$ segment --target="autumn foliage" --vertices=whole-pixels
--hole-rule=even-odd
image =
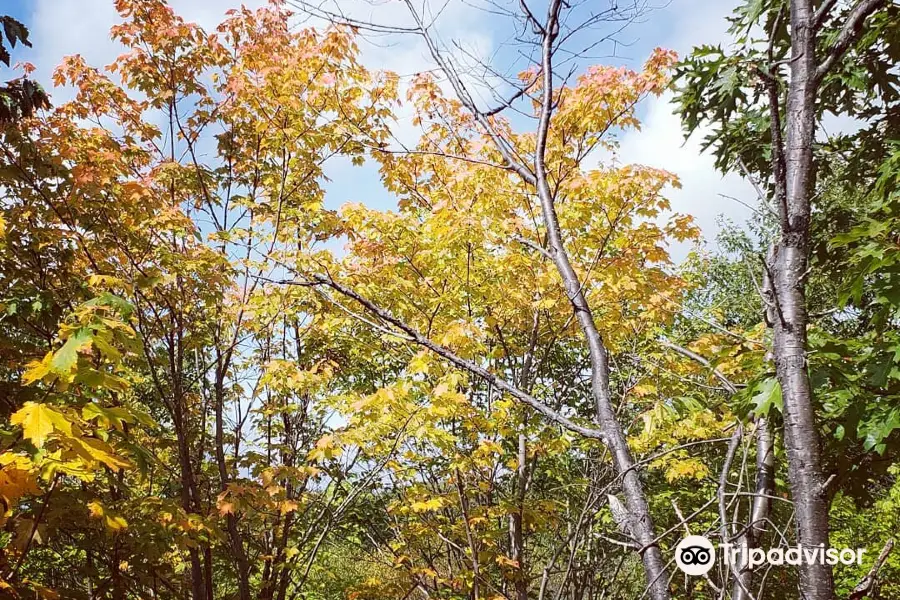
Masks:
[[[633,532],[614,514],[621,482],[604,435],[579,435],[597,425],[588,348],[557,266],[539,186],[516,171],[508,157],[534,157],[539,136],[507,112],[480,116],[433,73],[408,77],[364,68],[354,26],[299,27],[283,2],[229,11],[214,31],[184,21],[162,0],[116,0],[122,22],[110,32],[125,51],[108,66],[93,66],[77,55],[62,59],[52,83],[72,90],[72,99],[0,127],[0,391],[0,527],[0,595],[16,598],[353,598],[359,600],[423,598],[599,598],[604,588],[637,599],[646,586]],[[695,527],[713,529],[724,441],[778,409],[774,380],[765,378],[765,326],[728,320],[707,303],[715,277],[708,253],[675,263],[671,248],[700,240],[692,217],[673,212],[666,195],[679,185],[677,174],[617,159],[617,135],[640,128],[640,104],[667,91],[676,54],[657,48],[640,70],[597,65],[553,89],[543,159],[564,247],[610,358],[610,388],[618,422],[644,481],[664,556],[678,542],[683,515],[697,511]],[[364,195],[336,209],[327,194],[330,173],[375,168],[397,208],[378,211]],[[537,66],[520,74],[522,112],[539,120],[545,83]],[[401,111],[411,112],[420,136],[414,147],[400,147],[393,134]],[[687,589],[675,576],[672,593],[711,597],[705,582]],[[544,413],[495,384],[499,379],[542,404]],[[728,508],[737,514],[748,509],[732,498]],[[702,311],[712,328],[688,317]],[[680,353],[659,344],[678,340]]]

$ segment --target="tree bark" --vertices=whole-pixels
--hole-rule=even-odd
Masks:
[[[632,532],[642,551],[641,555],[647,582],[647,596],[653,600],[667,600],[669,596],[666,569],[656,538],[654,526],[646,496],[623,430],[616,417],[611,398],[609,382],[609,366],[607,350],[597,327],[590,307],[584,294],[582,283],[572,266],[565,248],[555,207],[555,199],[549,183],[545,160],[545,152],[553,106],[553,69],[552,58],[555,39],[558,34],[561,0],[551,0],[542,48],[543,95],[536,141],[535,166],[535,183],[548,236],[549,252],[559,273],[588,346],[591,366],[591,386],[597,422],[604,435],[604,441],[609,449],[617,472],[621,477],[626,506],[632,518]]]
[[[189,443],[187,435],[182,395],[176,391],[173,401],[172,414],[175,430],[179,461],[181,486],[181,501],[182,507],[186,514],[196,512],[195,507],[196,484],[193,475],[193,468],[191,460]],[[193,600],[206,600],[203,567],[198,548],[190,548],[189,553],[191,585],[191,596]]]
[[[811,198],[815,173],[813,151],[816,117],[816,92],[823,79],[860,35],[865,19],[877,9],[887,4],[887,0],[858,0],[848,12],[836,37],[821,62],[816,55],[816,30],[827,21],[836,3],[824,3],[814,12],[812,0],[791,0],[790,5],[790,75],[787,85],[787,103],[783,120],[787,132],[782,146],[780,136],[780,102],[777,76],[769,80],[769,98],[773,133],[772,166],[781,222],[781,236],[766,261],[767,275],[771,281],[771,306],[769,321],[774,333],[773,353],[783,398],[784,434],[789,478],[796,514],[798,542],[808,547],[829,545],[828,501],[824,484],[820,444],[807,365],[807,336],[808,318],[805,294],[810,236]],[[800,586],[803,597],[809,600],[830,600],[835,596],[831,566],[804,562],[800,569]]]
[[[790,485],[796,513],[798,543],[806,547],[829,546],[828,502],[823,489],[820,442],[816,422],[806,358],[808,318],[805,295],[805,278],[807,274],[810,230],[810,196],[813,178],[813,160],[812,147],[815,133],[816,53],[813,9],[810,0],[793,0],[790,5],[791,47],[790,76],[785,117],[784,180],[779,185],[783,190],[782,231],[770,265],[775,306],[773,351],[777,376],[782,391],[784,410],[784,434]],[[804,564],[800,568],[800,585],[803,596],[809,600],[831,600],[834,596],[832,570],[827,564]]]
[[[224,396],[224,369],[221,365],[216,371],[216,379],[214,387],[215,417],[215,450],[220,482],[220,490],[225,492],[230,481],[224,450],[224,418],[223,414]],[[231,552],[237,571],[240,600],[252,600],[249,578],[249,565],[244,548],[244,544],[238,527],[237,516],[229,512],[226,516],[226,527],[231,547]],[[220,365],[222,361],[220,357]]]
[[[515,600],[528,600],[528,578],[525,564],[523,518],[528,476],[526,437],[525,433],[519,433],[518,439],[517,468],[516,472],[515,485],[516,510],[509,514],[509,528],[511,557],[518,565],[515,583]]]
[[[757,418],[756,435],[756,471],[755,494],[752,502],[750,520],[747,531],[737,539],[735,545],[738,549],[737,559],[734,566],[735,578],[732,593],[733,600],[749,600],[755,573],[747,566],[748,550],[759,546],[760,539],[765,530],[771,507],[771,497],[774,492],[774,445],[771,427],[766,417]]]

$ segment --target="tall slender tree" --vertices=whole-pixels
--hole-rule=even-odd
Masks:
[[[816,412],[808,370],[808,311],[805,290],[809,275],[810,229],[817,165],[814,153],[819,120],[824,112],[848,104],[846,90],[849,55],[876,63],[871,82],[883,73],[892,51],[886,49],[896,17],[896,5],[882,0],[863,0],[847,5],[832,1],[779,1],[743,4],[736,12],[730,30],[738,43],[736,54],[727,54],[719,48],[701,48],[688,58],[679,75],[682,83],[679,99],[689,133],[705,122],[715,127],[707,142],[715,147],[720,167],[739,169],[750,179],[762,178],[767,188],[760,191],[762,205],[777,214],[777,238],[765,260],[767,321],[774,334],[773,355],[784,404],[784,435],[799,543],[806,547],[829,546],[829,507]],[[831,567],[822,563],[804,563],[801,567],[801,592],[806,599],[825,600],[835,597]],[[761,24],[767,39],[757,40],[753,37]],[[891,88],[890,80],[878,82]]]

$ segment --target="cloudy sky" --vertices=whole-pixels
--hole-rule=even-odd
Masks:
[[[700,152],[698,135],[685,143],[678,118],[673,114],[669,96],[647,101],[639,111],[644,124],[641,130],[626,133],[621,139],[620,162],[639,163],[667,169],[679,175],[683,188],[669,193],[674,210],[694,215],[710,243],[714,239],[720,214],[741,223],[750,212],[735,201],[722,198],[721,193],[753,203],[753,189],[736,175],[723,176],[714,170],[712,158]],[[107,32],[118,19],[112,0],[5,0],[3,12],[17,17],[31,28],[33,48],[15,51],[14,60],[28,60],[37,66],[36,78],[49,86],[51,71],[64,55],[79,53],[92,65],[107,65],[121,52]],[[594,50],[594,61],[639,68],[652,49],[658,46],[673,49],[682,55],[698,44],[726,42],[726,19],[736,0],[657,0],[658,6],[617,36],[618,45],[605,44]],[[442,40],[453,41],[473,55],[503,59],[512,31],[507,23],[472,7],[472,1],[450,0],[438,20],[438,31]],[[374,167],[355,168],[338,162],[330,166],[327,204],[334,207],[353,200],[389,210],[394,201],[382,190]],[[378,39],[362,43],[364,61],[371,69],[390,69],[405,77],[433,67],[423,46],[414,39]],[[212,30],[227,9],[237,7],[241,0],[169,0],[184,18]],[[359,4],[359,0],[337,0],[343,8],[361,17],[385,23],[400,24],[405,14],[403,7],[386,0],[377,5]],[[402,137],[415,134],[408,120],[402,118],[398,126]],[[49,90],[56,102],[66,98],[66,90]],[[261,5],[265,0],[244,0],[247,6]],[[610,0],[589,0],[606,5]],[[674,250],[676,255],[683,255],[684,248]],[[600,36],[600,31],[589,34]]]

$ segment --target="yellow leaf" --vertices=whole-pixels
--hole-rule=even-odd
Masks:
[[[216,504],[219,511],[220,515],[234,514],[235,510],[235,505],[233,501],[229,500],[229,491],[224,491],[218,495]]]
[[[511,558],[501,555],[496,557],[496,561],[498,565],[513,568],[519,568],[519,562]]]
[[[4,499],[8,508],[23,495],[40,493],[35,475],[30,468],[20,469],[17,463],[4,466],[0,472],[0,498]]]
[[[314,449],[309,452],[308,457],[309,459],[321,462],[325,460],[340,456],[342,453],[342,449],[339,444],[334,435],[328,434],[318,440]]]
[[[127,528],[127,521],[119,515],[103,506],[99,501],[95,500],[87,504],[92,518],[99,519],[103,519],[105,527],[113,532],[117,532]]]
[[[27,365],[28,369],[22,374],[22,381],[23,385],[29,385],[44,378],[44,377],[50,373],[53,356],[53,352],[48,352],[42,361],[32,361]]]
[[[64,415],[43,404],[31,402],[26,402],[22,409],[13,414],[9,422],[14,425],[22,425],[24,437],[30,440],[36,447],[41,448],[49,435],[55,430],[61,431],[67,435],[71,436],[71,424]]]
[[[112,276],[107,275],[93,274],[88,278],[88,286],[94,288],[94,287],[105,288],[112,288],[125,285],[122,280]]]
[[[94,461],[102,463],[115,471],[121,469],[130,467],[132,465],[125,459],[115,455],[115,450],[109,445],[98,439],[92,438],[72,437],[67,440],[72,448],[77,453],[90,461]]]
[[[40,598],[42,600],[59,600],[60,596],[57,592],[53,590],[40,585],[33,581],[27,579],[23,579],[23,583],[30,587],[32,591],[34,591],[36,598]]]
[[[412,510],[417,513],[426,512],[440,509],[443,505],[443,500],[440,498],[431,498],[431,499],[424,501],[413,502],[411,506]]]
[[[412,374],[428,374],[429,370],[429,364],[427,352],[423,351],[416,354],[410,362],[408,368],[409,372]]]

